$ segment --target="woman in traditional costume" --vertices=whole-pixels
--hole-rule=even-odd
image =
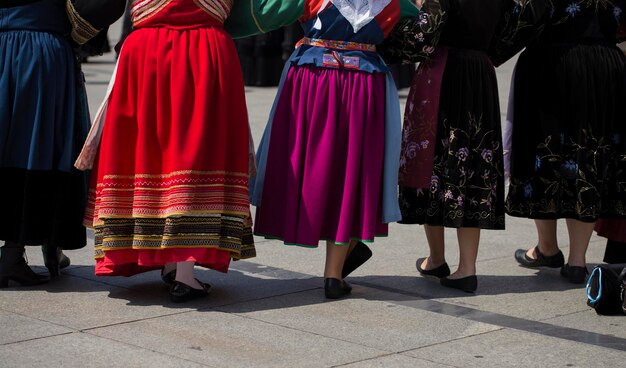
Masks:
[[[498,65],[516,53],[534,34],[525,30],[531,22],[536,22],[544,14],[532,1],[494,0],[471,1],[455,0],[426,0],[422,3],[420,18],[401,21],[384,45],[383,54],[386,58],[411,62],[423,61],[416,72],[406,105],[399,179],[400,187],[399,199],[402,212],[402,224],[423,224],[430,251],[429,257],[418,258],[416,266],[420,274],[439,278],[441,285],[473,293],[477,288],[476,265],[481,229],[502,230],[505,222],[502,144],[499,101],[494,63]],[[460,254],[458,269],[452,275],[445,257],[444,228],[456,228]]]
[[[511,183],[506,204],[507,213],[513,216],[534,219],[538,235],[537,245],[529,250],[519,249],[515,254],[516,259],[523,267],[561,267],[561,275],[573,283],[583,283],[587,273],[585,253],[596,221],[601,218],[626,218],[626,83],[626,58],[617,46],[619,26],[626,24],[626,0],[558,0],[553,2],[553,11],[538,42],[525,50],[518,60],[514,83],[514,109],[511,157]],[[569,254],[567,264],[557,242],[557,221],[565,217],[569,236]]]
[[[249,130],[243,83],[234,43],[222,26],[233,4],[233,0],[134,0],[130,6],[134,30],[123,44],[107,96],[97,116],[77,166],[88,169],[94,160],[85,224],[95,229],[96,276],[128,276],[147,271],[161,269],[163,280],[171,284],[170,297],[173,302],[182,302],[208,295],[211,286],[194,278],[194,264],[226,273],[231,260],[255,256],[248,193],[249,154]]]
[[[83,77],[73,51],[70,36],[76,41],[79,34],[84,43],[97,34],[100,30],[87,22],[83,24],[89,31],[73,27],[65,8],[73,5],[65,0],[7,0],[0,3],[0,237],[5,243],[1,250],[0,265],[0,287],[7,287],[12,280],[22,285],[37,285],[48,279],[33,272],[24,259],[24,245],[42,245],[44,262],[52,277],[59,276],[59,269],[69,266],[70,260],[60,250],[82,248],[86,243],[86,233],[81,221],[86,204],[87,182],[85,174],[73,168],[72,163],[76,158],[89,128],[89,121]]]
[[[294,1],[246,1],[235,4],[238,14],[247,15],[248,19],[233,17],[233,29],[248,30],[248,34],[267,31],[299,19],[304,30],[304,36],[287,62],[268,124],[258,151],[258,173],[253,188],[253,204],[257,206],[255,234],[269,238],[283,240],[284,244],[317,247],[320,240],[326,241],[325,294],[327,298],[339,298],[351,292],[351,286],[342,279],[372,255],[364,242],[373,242],[375,237],[387,235],[387,223],[400,219],[396,196],[400,133],[399,105],[394,83],[388,68],[376,51],[376,44],[380,44],[400,18],[401,6],[407,15],[417,15],[417,8],[408,1],[388,0],[298,0]]]

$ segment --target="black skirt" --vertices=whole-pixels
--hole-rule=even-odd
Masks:
[[[400,187],[399,201],[403,218],[401,223],[435,225],[455,228],[474,227],[485,229],[504,229],[504,193],[502,144],[500,111],[496,77],[494,67],[485,53],[471,50],[450,48],[442,80],[433,171],[430,188],[418,188]],[[414,85],[411,88],[428,88],[428,86]]]
[[[506,206],[507,213],[513,216],[540,219],[572,218],[591,223],[602,217],[626,217],[626,57],[615,45],[589,44],[551,44],[528,48],[519,58],[515,75],[514,110],[511,157],[511,181]]]

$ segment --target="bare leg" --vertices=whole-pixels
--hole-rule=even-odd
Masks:
[[[568,264],[571,266],[575,266],[584,267],[586,262],[585,256],[593,230],[595,226],[595,223],[588,223],[573,219],[566,219],[566,222],[568,230],[570,245]]]
[[[176,267],[177,263],[169,262],[171,263],[167,263],[164,265],[163,274],[166,274],[176,269]]]
[[[430,253],[420,266],[424,270],[430,270],[438,267],[442,265],[446,262],[445,257],[445,246],[444,227],[440,226],[424,225],[425,234],[427,238]]]
[[[350,245],[346,245],[336,244],[333,242],[327,242],[326,255],[326,260],[324,274],[324,278],[333,278],[337,279],[342,280],[342,271],[345,260],[349,250],[356,245],[356,241],[351,241]]]
[[[176,265],[176,276],[175,280],[183,283],[193,288],[198,289],[203,289],[203,287],[194,277],[194,262],[190,261],[184,262],[178,262]]]
[[[538,246],[541,253],[548,257],[556,255],[559,251],[557,236],[557,220],[541,220],[535,219],[535,224],[537,229],[538,239]],[[527,256],[532,259],[536,259],[537,258],[534,247],[527,251]]]
[[[480,238],[480,228],[459,228],[457,231],[460,255],[458,270],[448,277],[450,279],[456,279],[474,275],[476,274],[476,263]]]

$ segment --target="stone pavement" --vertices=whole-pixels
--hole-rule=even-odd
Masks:
[[[415,259],[428,253],[424,233],[419,226],[390,225],[390,237],[378,240],[373,246],[374,257],[348,279],[355,286],[351,297],[337,301],[324,300],[322,284],[324,249],[306,249],[257,238],[258,258],[234,263],[228,275],[198,268],[200,278],[213,284],[214,292],[208,299],[183,305],[171,304],[157,271],[128,278],[95,278],[93,270],[92,250],[93,236],[85,249],[67,252],[73,262],[61,278],[39,287],[0,289],[0,367],[398,367],[626,367],[626,317],[600,317],[586,306],[584,288],[566,283],[555,270],[529,270],[517,266],[512,256],[516,247],[530,247],[536,242],[533,222],[508,217],[506,231],[483,231],[478,265],[479,289],[475,295],[444,289],[437,284],[416,275]],[[84,67],[92,112],[101,101],[114,65],[112,54],[90,60]],[[253,135],[258,143],[275,94],[276,88],[246,88]],[[513,63],[508,63],[498,70],[503,110],[505,107]],[[602,260],[604,241],[594,235],[587,257],[591,267]],[[455,231],[447,231],[448,260],[452,268],[458,260]],[[39,248],[30,246],[27,256],[38,272],[45,272]],[[567,233],[562,222],[558,237],[567,254]]]

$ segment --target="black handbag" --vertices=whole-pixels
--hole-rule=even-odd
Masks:
[[[623,282],[624,276],[624,270],[620,276],[612,269],[606,266],[600,265],[594,268],[587,282],[586,290],[587,298],[587,304],[595,310],[598,315],[618,315],[626,313],[623,309],[622,305],[623,301],[624,286]]]

